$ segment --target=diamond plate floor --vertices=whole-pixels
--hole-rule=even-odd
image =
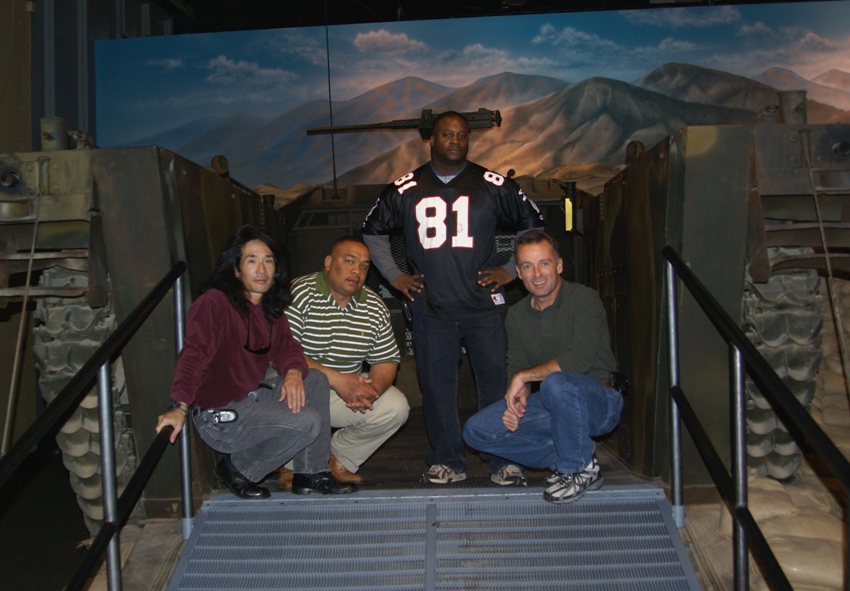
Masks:
[[[266,501],[242,502],[229,495],[219,495],[204,503],[169,586],[168,591],[258,589],[363,590],[376,591],[481,589],[542,590],[564,589],[637,590],[695,590],[700,588],[662,491],[648,485],[613,485],[588,493],[579,503],[557,506],[542,500],[542,487],[505,491],[491,488],[480,489],[365,491],[343,497],[299,496],[278,492]]]

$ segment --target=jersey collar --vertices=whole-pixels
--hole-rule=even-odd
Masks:
[[[429,165],[433,174],[439,179],[442,183],[447,184],[462,174],[466,170],[468,163],[468,161],[464,163],[463,167],[455,173],[447,175],[437,172],[433,165],[429,160]]]

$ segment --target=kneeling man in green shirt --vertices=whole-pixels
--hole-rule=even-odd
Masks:
[[[508,387],[504,399],[483,409],[466,422],[463,439],[473,448],[532,468],[549,468],[554,472],[546,481],[545,500],[555,503],[569,503],[582,497],[586,491],[600,487],[602,483],[599,465],[594,455],[595,444],[592,438],[610,432],[618,424],[623,404],[622,395],[610,381],[616,363],[609,344],[610,339],[604,307],[598,294],[593,289],[562,280],[563,263],[553,239],[543,231],[532,230],[517,238],[515,253],[517,273],[529,295],[511,307],[505,320],[508,339],[507,366]]]

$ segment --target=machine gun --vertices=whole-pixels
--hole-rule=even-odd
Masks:
[[[313,135],[337,133],[348,133],[379,130],[401,130],[418,129],[423,140],[431,138],[434,119],[440,114],[434,114],[431,109],[423,109],[420,119],[412,119],[394,120],[389,122],[314,128],[307,128],[307,135]],[[460,113],[469,124],[470,129],[500,127],[502,119],[499,111],[479,107],[478,111]]]

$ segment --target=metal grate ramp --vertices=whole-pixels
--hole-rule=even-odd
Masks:
[[[577,503],[559,506],[542,501],[542,487],[508,492],[485,489],[366,491],[343,497],[299,497],[286,493],[275,493],[266,501],[238,501],[228,494],[204,502],[167,591],[256,589],[429,591],[458,589],[656,591],[701,589],[671,515],[671,507],[660,489],[643,485],[622,485],[589,492]]]

